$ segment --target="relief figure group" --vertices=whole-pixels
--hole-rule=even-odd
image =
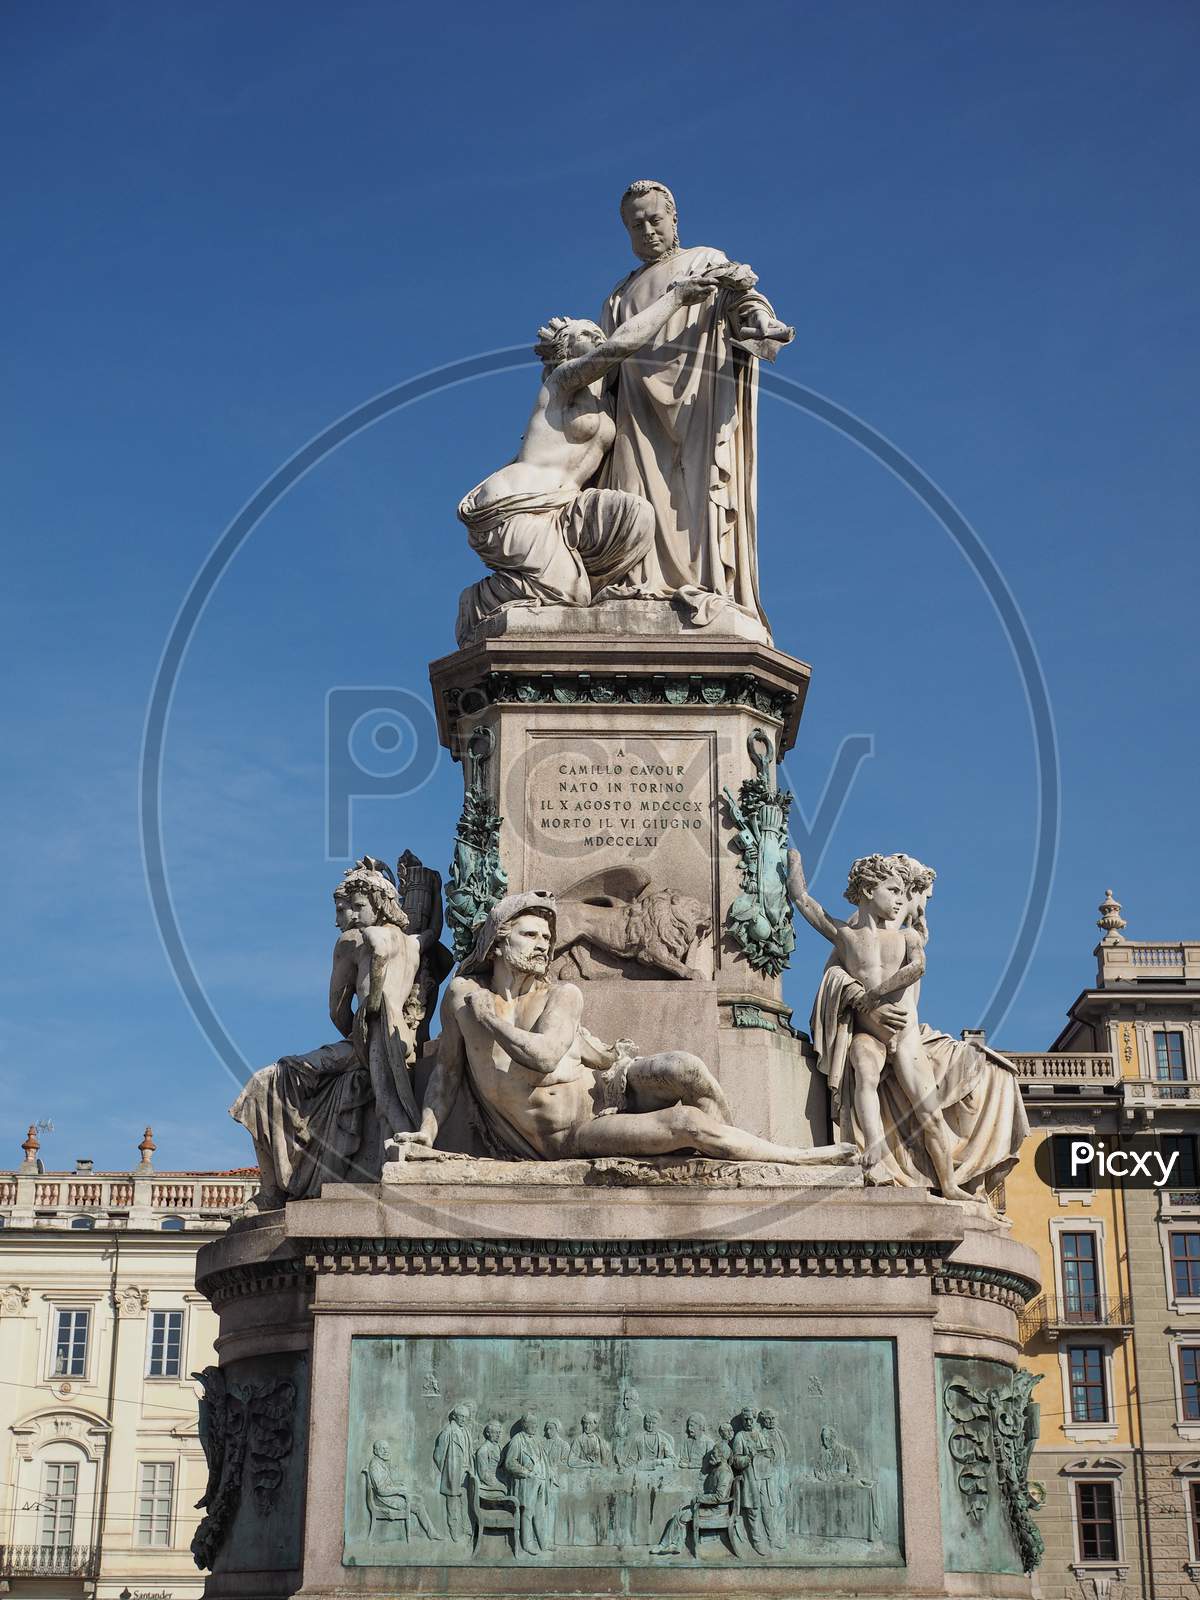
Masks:
[[[712,1429],[704,1413],[688,1412],[678,1440],[656,1407],[643,1408],[638,1389],[625,1385],[606,1434],[600,1408],[584,1410],[574,1425],[529,1406],[508,1423],[495,1414],[477,1426],[473,1401],[453,1405],[430,1448],[427,1470],[396,1471],[389,1440],[376,1440],[365,1468],[370,1541],[423,1539],[459,1549],[465,1558],[491,1552],[496,1535],[513,1560],[579,1560],[570,1553],[609,1548],[646,1558],[700,1557],[706,1549],[733,1559],[772,1558],[802,1539],[852,1539],[869,1544],[877,1535],[876,1485],[832,1423],[822,1426],[807,1459],[797,1459],[774,1408],[746,1401]],[[440,1500],[440,1517],[430,1513]]]

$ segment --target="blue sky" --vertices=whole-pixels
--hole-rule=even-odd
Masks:
[[[657,176],[678,194],[682,237],[749,261],[797,338],[778,371],[844,406],[908,454],[969,518],[1007,578],[1038,648],[1056,719],[1063,780],[1062,838],[1043,937],[998,1042],[1042,1049],[1092,971],[1095,905],[1112,883],[1136,937],[1200,936],[1194,903],[1197,220],[1193,199],[1199,14],[1189,4],[867,4],[547,6],[101,4],[9,7],[0,70],[0,126],[10,168],[2,251],[6,309],[3,453],[6,948],[0,966],[0,1088],[11,1161],[28,1122],[48,1117],[47,1161],[126,1165],[151,1121],[164,1167],[242,1164],[250,1144],[224,1114],[235,1086],[189,1014],[161,949],[141,872],[136,771],[150,685],[177,607],[221,530],[283,461],[342,414],[425,369],[531,340],[548,313],[591,314],[631,263],[615,207],[628,180]],[[167,736],[162,813],[171,890],[196,973],[239,1051],[254,1065],[323,1042],[331,915],[323,788],[325,693],[338,684],[426,691],[426,662],[450,650],[456,594],[478,571],[452,510],[460,494],[514,451],[532,394],[528,369],[443,392],[355,437],[271,510],[216,587],[182,665]],[[814,665],[813,687],[788,779],[810,814],[844,735],[874,737],[814,884],[833,903],[852,855],[902,847],[940,869],[924,1010],[951,1031],[979,1020],[1010,949],[1028,888],[1035,824],[1033,737],[1014,659],[981,585],[937,522],[873,460],[810,417],[763,399],[759,558],[777,642]],[[444,752],[417,797],[358,806],[352,848],[394,858],[406,845],[444,868],[462,786]],[[804,1017],[825,953],[803,928],[786,991]]]

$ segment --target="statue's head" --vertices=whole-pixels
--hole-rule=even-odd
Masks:
[[[554,934],[553,925],[547,917],[536,911],[529,911],[513,919],[502,931],[497,942],[496,953],[515,972],[543,978],[547,971],[553,946]]]
[[[674,252],[679,247],[676,203],[671,191],[663,184],[654,180],[637,180],[629,185],[621,198],[620,209],[622,219],[627,229],[634,254],[644,263],[652,263]]]
[[[503,956],[518,971],[545,972],[553,958],[557,913],[555,898],[546,891],[529,891],[504,897],[490,911],[478,931],[473,949],[457,970],[460,976],[481,976],[489,973],[497,956]],[[511,954],[523,958],[533,954],[534,966],[527,967],[510,961]]]
[[[758,1411],[755,1402],[747,1399],[741,1406],[740,1417],[747,1428],[753,1428],[757,1425]]]
[[[823,1449],[832,1449],[837,1441],[837,1436],[836,1429],[831,1425],[824,1425],[820,1432],[820,1442]]]
[[[875,854],[854,861],[850,869],[845,897],[851,904],[868,909],[883,921],[890,921],[899,917],[905,909],[908,901],[908,891],[893,858]]]
[[[640,1398],[638,1390],[631,1386],[625,1389],[622,1394],[621,1401],[622,1407],[627,1410],[631,1410],[640,1406]]]
[[[913,923],[919,930],[924,931],[924,913],[927,902],[931,894],[936,875],[935,871],[914,858],[902,853],[896,853],[890,859],[898,871],[908,895],[908,913]]]
[[[449,1420],[464,1425],[468,1423],[470,1418],[470,1412],[469,1407],[465,1404],[460,1403],[455,1405],[451,1410],[449,1414]]]
[[[335,914],[338,927],[343,930],[386,924],[407,930],[408,922],[402,907],[395,879],[389,868],[376,858],[364,857],[345,873],[342,880],[334,890]]]
[[[687,1437],[694,1439],[701,1437],[706,1429],[706,1420],[703,1414],[696,1413],[687,1417],[685,1425]]]
[[[767,1407],[761,1409],[758,1414],[758,1420],[761,1425],[768,1430],[772,1430],[776,1427],[777,1421],[777,1413],[773,1408]]]
[[[561,1436],[561,1424],[558,1418],[550,1417],[545,1422],[543,1431],[546,1438],[551,1440],[556,1439]]]
[[[733,1440],[734,1434],[734,1427],[729,1423],[723,1422],[718,1425],[718,1434],[721,1439],[727,1443]]]
[[[584,1434],[593,1435],[598,1432],[600,1419],[598,1414],[594,1412],[583,1413],[581,1420],[581,1427]]]
[[[492,1418],[484,1425],[484,1438],[491,1442],[498,1442],[502,1431],[502,1425],[499,1419]]]
[[[377,1440],[373,1446],[373,1452],[376,1457],[386,1462],[390,1459],[390,1445],[384,1440]]]
[[[538,1420],[537,1415],[534,1411],[528,1410],[522,1416],[520,1420],[520,1425],[524,1432],[531,1435],[536,1434]]]
[[[547,370],[551,370],[564,362],[586,354],[604,341],[604,333],[597,324],[589,320],[556,316],[538,330],[538,339],[533,352],[540,358]]]

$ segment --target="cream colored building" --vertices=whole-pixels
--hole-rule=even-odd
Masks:
[[[193,1286],[198,1245],[220,1232],[257,1186],[255,1173],[155,1172],[150,1129],[138,1149],[142,1160],[127,1173],[99,1173],[83,1160],[70,1172],[41,1171],[36,1134],[31,1128],[21,1166],[0,1174],[0,1590],[16,1595],[184,1600],[201,1594],[203,1582],[189,1548],[208,1474],[197,1430],[197,1387],[189,1374],[213,1362],[216,1318]]]

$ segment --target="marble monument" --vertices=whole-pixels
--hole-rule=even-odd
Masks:
[[[446,818],[447,881],[415,859],[363,857],[339,883],[328,1010],[338,1039],[254,1073],[231,1110],[252,1137],[262,1177],[256,1204],[198,1256],[197,1284],[220,1314],[219,1365],[199,1375],[210,1478],[195,1549],[210,1600],[674,1596],[726,1595],[1027,1600],[1041,1547],[1028,1471],[1038,1412],[1018,1360],[1017,1313],[1038,1290],[1036,1258],[1010,1237],[997,1189],[1027,1130],[1011,1064],[975,1040],[937,1032],[920,1019],[934,872],[907,854],[863,854],[850,869],[844,920],[814,899],[787,834],[790,805],[778,764],[796,741],[811,669],[772,641],[758,585],[756,370],[793,340],[746,265],[710,248],[680,245],[676,201],[665,185],[642,179],[618,203],[637,263],[592,321],[552,316],[537,333],[542,378],[518,453],[459,503],[468,538],[452,651],[429,667],[440,737],[464,775],[461,813]],[[781,976],[812,958],[794,912],[830,944],[807,1036],[794,1024]]]

